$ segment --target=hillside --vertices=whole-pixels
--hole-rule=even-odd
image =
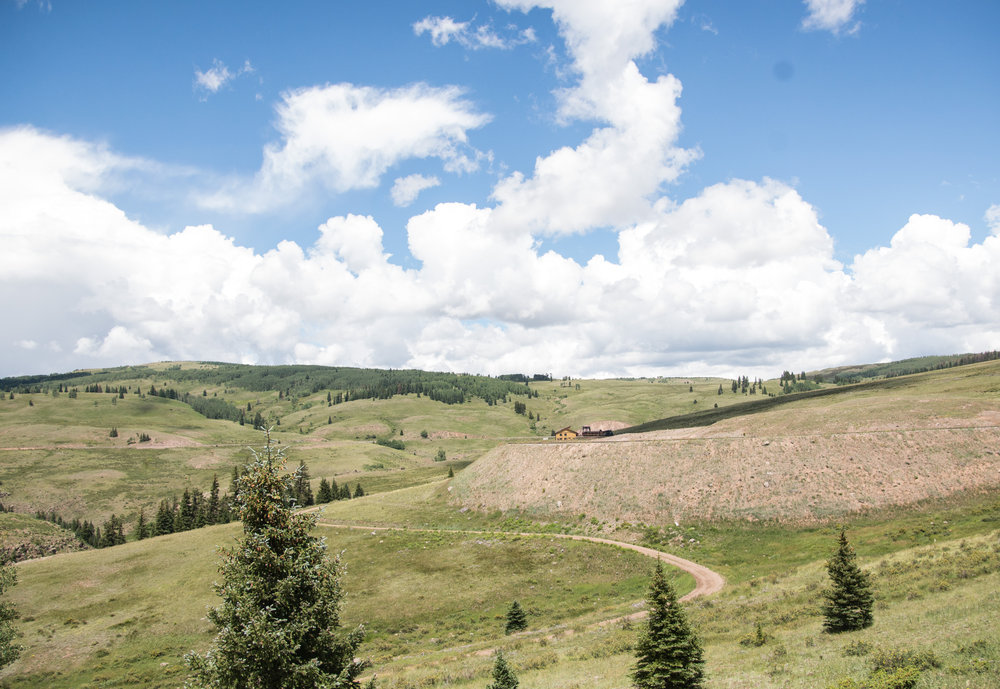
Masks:
[[[515,510],[539,518],[582,515],[607,523],[661,524],[684,520],[730,518],[816,520],[883,506],[909,504],[958,492],[1000,487],[1000,409],[996,403],[1000,384],[1000,362],[987,363],[894,379],[883,388],[870,384],[819,397],[809,397],[765,411],[723,419],[711,425],[625,435],[599,441],[548,442],[499,446],[462,473],[455,483],[455,500],[477,509]]]
[[[505,648],[524,687],[616,689],[626,685],[650,564],[637,553],[556,536],[590,534],[659,547],[724,575],[723,591],[685,605],[706,646],[708,688],[825,688],[846,677],[863,678],[877,649],[934,653],[935,664],[924,671],[919,687],[999,689],[1000,655],[994,624],[1000,612],[1000,504],[997,500],[999,362],[988,362],[812,396],[790,397],[764,410],[717,378],[531,382],[531,394],[492,403],[474,396],[452,405],[415,392],[329,404],[326,390],[308,393],[290,386],[254,391],[223,381],[175,376],[178,370],[212,371],[214,364],[161,365],[146,379],[118,369],[105,373],[133,389],[122,396],[103,392],[18,391],[0,401],[0,473],[6,504],[27,511],[50,505],[68,517],[132,514],[188,487],[205,489],[216,472],[224,480],[260,435],[232,420],[207,418],[182,400],[185,392],[279,419],[276,434],[288,450],[290,466],[307,461],[315,485],[322,476],[365,486],[367,497],[324,505],[318,531],[346,562],[344,624],[365,623],[371,633],[363,648],[383,689],[443,686],[471,689],[488,684],[494,648]],[[0,682],[11,687],[176,687],[184,683],[183,653],[205,648],[213,632],[205,619],[221,546],[231,544],[240,527],[230,524],[19,563],[20,582],[9,594],[20,610],[25,655],[0,673]],[[848,524],[862,566],[874,575],[878,596],[874,627],[847,639],[821,633],[818,603],[836,530],[829,519]],[[562,444],[546,438],[556,428],[604,422],[633,425],[714,405],[733,414],[702,425]],[[4,536],[36,538],[59,531],[24,514],[4,514]],[[516,597],[529,613],[529,630],[512,638],[502,635],[503,612]],[[740,644],[759,621],[771,638],[762,648]],[[690,576],[671,570],[681,594],[694,586]],[[149,394],[149,386],[178,390],[178,399]],[[375,442],[401,439],[403,450]]]

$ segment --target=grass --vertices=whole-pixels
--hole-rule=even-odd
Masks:
[[[705,467],[705,455],[725,442],[737,447],[747,479],[783,458],[830,463],[840,484],[851,476],[840,437],[849,436],[873,454],[870,472],[903,453],[924,454],[920,433],[950,439],[934,457],[944,467],[995,467],[990,425],[996,427],[1000,363],[991,362],[794,400],[776,411],[732,416],[747,399],[713,378],[532,383],[540,396],[526,401],[536,427],[508,405],[445,405],[412,395],[327,406],[324,393],[293,400],[236,389],[206,387],[207,392],[282,419],[275,435],[289,450],[289,466],[306,461],[316,489],[321,476],[363,486],[368,497],[323,506],[321,523],[393,527],[388,531],[320,526],[332,552],[344,552],[347,626],[365,622],[371,634],[362,650],[374,659],[381,688],[485,687],[497,646],[507,650],[523,686],[544,689],[625,687],[639,623],[598,624],[640,609],[651,562],[635,553],[554,538],[551,533],[590,533],[651,543],[719,570],[728,580],[722,593],[686,605],[706,648],[708,687],[827,687],[846,677],[865,678],[879,649],[934,653],[917,687],[1000,688],[1000,596],[1000,502],[995,486],[856,511],[827,511],[822,522],[790,522],[779,509],[747,519],[661,518],[623,520],[610,515],[613,507],[646,498],[672,506],[667,474],[646,472],[623,454],[636,486],[614,481],[599,457],[543,464],[535,453],[522,476],[554,505],[561,482],[584,480],[565,497],[590,501],[584,509],[542,510],[529,493],[497,474],[489,477],[510,503],[461,502],[455,494],[500,456],[550,447],[549,441],[496,451],[498,445],[538,440],[552,429],[608,420],[633,423],[684,414],[696,405],[720,404],[727,417],[703,427],[643,445],[660,449],[677,443],[687,472]],[[223,525],[101,550],[66,554],[18,565],[20,582],[9,594],[20,609],[25,655],[0,673],[0,684],[12,687],[176,687],[183,682],[182,654],[207,646],[212,634],[204,609],[216,602],[210,583],[217,576],[218,546],[231,543],[240,526]],[[205,420],[182,403],[130,395],[112,405],[110,395],[80,393],[77,399],[37,394],[0,400],[0,462],[6,503],[98,520],[112,511],[132,515],[191,484],[206,489],[214,472],[227,487],[231,468],[260,435],[230,422]],[[839,524],[843,523],[878,594],[874,628],[838,637],[821,633],[819,602]],[[529,611],[529,632],[511,637],[502,635],[503,613],[515,597]],[[49,525],[23,524],[24,515],[0,515],[3,537]],[[166,364],[132,385],[174,387]],[[760,648],[739,645],[759,621],[771,639]],[[605,444],[582,442],[565,446],[582,458]],[[143,431],[155,438],[149,445],[125,445],[126,438]],[[374,444],[377,435],[404,441],[404,451]],[[703,488],[732,478],[718,472],[697,483]],[[686,574],[674,580],[682,594],[694,584]],[[106,436],[112,424],[120,430],[117,442]],[[449,461],[433,461],[440,448]]]
[[[341,552],[346,563],[344,625],[351,627],[364,620],[371,634],[366,649],[380,664],[392,657],[473,644],[479,648],[502,641],[503,612],[517,598],[529,613],[529,635],[544,635],[547,630],[628,613],[643,595],[650,561],[629,551],[544,537],[394,531],[377,533],[320,527],[317,534],[326,536],[331,552]],[[106,550],[69,554],[18,565],[20,583],[11,590],[11,598],[22,613],[24,657],[2,674],[9,687],[65,687],[104,686],[113,677],[119,686],[176,687],[184,651],[206,646],[213,631],[204,617],[206,607],[217,603],[210,586],[218,560],[216,545],[231,543],[240,527],[225,525],[133,543]],[[685,576],[678,581],[682,591],[691,588]]]

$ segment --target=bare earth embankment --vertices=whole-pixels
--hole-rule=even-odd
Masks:
[[[500,446],[463,471],[454,482],[455,500],[476,509],[520,510],[534,516],[595,517],[601,521],[658,524],[695,519],[774,519],[794,521],[823,520],[866,509],[907,504],[964,491],[1000,487],[1000,406],[996,393],[999,372],[993,366],[917,377],[884,393],[866,391],[788,405],[778,410],[729,419],[709,426],[618,436],[599,441],[543,442]]]

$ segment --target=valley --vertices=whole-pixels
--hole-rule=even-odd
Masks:
[[[150,395],[151,385],[219,400],[269,419],[292,468],[304,461],[315,491],[321,477],[363,487],[366,496],[317,506],[317,531],[345,564],[344,626],[367,625],[365,652],[381,687],[485,686],[494,649],[504,648],[525,687],[625,687],[651,570],[648,547],[716,573],[724,580],[684,604],[706,650],[706,687],[827,687],[849,676],[861,680],[878,648],[932,652],[936,663],[921,671],[920,687],[998,687],[1000,651],[995,622],[1000,613],[1000,364],[988,361],[859,386],[697,425],[562,442],[551,437],[558,429],[594,424],[634,425],[688,414],[695,405],[736,411],[754,400],[720,379],[532,380],[521,393],[447,404],[414,392],[331,403],[340,389],[311,390],[300,371],[272,389],[250,390],[225,380],[211,364],[167,364],[87,374],[90,385],[103,375],[125,394],[83,392],[79,381],[59,380],[61,390],[16,391],[0,400],[0,477],[7,513],[0,514],[6,552],[20,543],[43,542],[17,568],[20,581],[8,594],[21,613],[23,657],[0,672],[0,681],[11,687],[176,687],[184,684],[184,653],[206,648],[214,633],[205,611],[214,604],[219,548],[231,545],[241,529],[235,522],[134,541],[135,519],[185,490],[206,492],[215,475],[226,493],[232,472],[260,442],[260,432],[231,420],[206,418],[181,400]],[[876,588],[875,626],[849,635],[823,634],[818,603],[839,527],[844,526]],[[115,514],[125,519],[127,544],[73,552],[53,537],[55,525],[30,518],[38,510],[100,522]],[[528,611],[529,629],[512,636],[503,634],[503,613],[515,598]],[[681,568],[667,568],[681,596],[696,591],[696,579]],[[758,623],[768,635],[763,646],[741,644]]]

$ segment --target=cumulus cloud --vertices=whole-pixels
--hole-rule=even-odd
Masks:
[[[202,94],[203,100],[207,95],[216,93],[233,80],[245,74],[253,73],[254,69],[248,59],[236,72],[231,72],[227,65],[218,59],[213,59],[213,66],[205,71],[195,68],[194,88]]]
[[[413,174],[408,176],[396,179],[390,193],[394,205],[401,207],[405,207],[410,205],[414,202],[421,192],[429,188],[437,187],[441,184],[440,180],[435,176],[426,176],[419,174]]]
[[[473,26],[472,22],[459,22],[450,17],[428,16],[413,24],[414,35],[420,36],[426,33],[430,35],[432,44],[441,47],[453,41],[468,49],[475,50],[486,48],[509,49],[517,46],[535,42],[536,36],[532,28],[522,29],[509,25],[503,35],[495,30],[488,24]]]
[[[265,147],[263,166],[252,181],[237,180],[221,191],[203,197],[200,202],[209,207],[246,212],[260,211],[290,202],[312,185],[336,192],[376,187],[385,173],[401,160],[435,158],[441,160],[447,171],[468,172],[477,166],[478,152],[468,144],[468,131],[484,126],[491,118],[476,109],[459,88],[416,84],[398,89],[380,89],[343,83],[299,89],[285,93],[277,108],[279,141]]]
[[[562,119],[596,120],[607,125],[596,127],[585,141],[576,147],[565,147],[537,159],[530,178],[518,170],[499,182],[492,195],[498,203],[498,223],[502,226],[526,226],[544,235],[565,235],[607,226],[620,227],[648,218],[655,193],[674,180],[699,153],[675,145],[680,131],[680,81],[668,74],[651,81],[641,73],[633,59],[651,52],[655,46],[655,31],[662,26],[671,24],[681,3],[646,0],[620,4],[555,0],[500,0],[504,7],[526,11],[536,7],[550,8],[568,47],[578,79],[575,85],[558,91]]]
[[[853,20],[856,11],[863,4],[865,0],[804,0],[808,14],[801,24],[805,30],[826,30],[836,34],[841,32],[854,33],[860,28],[860,24]]]
[[[831,365],[938,351],[980,350],[996,346],[1000,316],[1000,236],[975,244],[966,226],[932,216],[913,216],[887,246],[867,251],[846,268],[833,258],[833,243],[812,206],[792,188],[776,180],[736,180],[712,186],[679,204],[660,198],[641,221],[620,230],[618,255],[581,263],[553,251],[542,251],[531,228],[500,227],[501,209],[449,202],[412,217],[407,226],[409,250],[421,267],[408,270],[392,263],[384,247],[382,227],[370,216],[334,216],[322,224],[309,247],[286,241],[260,254],[209,226],[192,226],[166,236],[137,223],[103,197],[84,170],[101,173],[127,163],[102,148],[29,130],[0,131],[0,234],[6,242],[0,261],[0,318],[20,324],[17,337],[0,346],[8,374],[160,359],[204,359],[274,363],[297,362],[494,372],[543,370],[577,375],[732,374],[739,370],[769,374],[792,365]]]

